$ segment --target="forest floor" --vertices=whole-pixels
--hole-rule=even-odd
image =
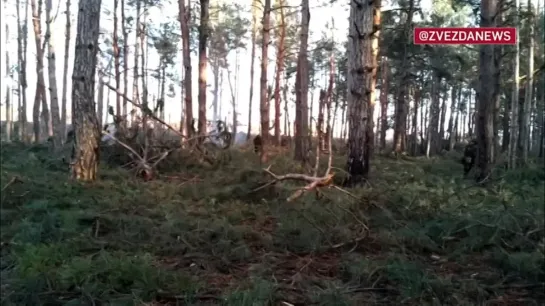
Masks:
[[[545,303],[544,215],[545,175],[542,164],[510,172],[495,170],[491,183],[485,187],[476,186],[473,180],[462,178],[462,167],[453,155],[433,159],[374,157],[369,186],[349,190],[354,197],[335,189],[323,190],[323,198],[310,193],[290,203],[285,200],[301,183],[286,182],[255,192],[249,192],[270,179],[259,166],[258,157],[249,152],[231,151],[229,164],[207,168],[188,163],[174,166],[159,179],[144,183],[124,170],[101,166],[99,181],[88,184],[69,182],[67,166],[49,158],[43,150],[3,144],[1,178],[1,305],[237,305],[540,305]],[[286,155],[271,159],[272,172],[279,174],[297,171],[299,167]],[[339,156],[334,165],[343,169],[345,159]]]

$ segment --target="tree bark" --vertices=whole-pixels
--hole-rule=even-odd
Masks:
[[[74,119],[75,139],[73,152],[72,173],[73,178],[83,181],[94,181],[97,177],[99,158],[99,127],[94,105],[95,71],[97,62],[98,40],[100,25],[100,16],[101,0],[79,0],[77,32],[74,63],[72,93],[72,98],[74,105]]]
[[[269,144],[269,125],[270,99],[267,94],[267,78],[268,56],[268,49],[270,38],[270,22],[271,0],[265,0],[262,23],[262,43],[261,66],[260,89],[260,104],[261,126],[261,136],[262,140],[261,153],[261,160],[265,162],[266,154],[266,149]]]
[[[39,0],[37,7],[36,0],[31,0],[33,30],[35,34],[36,56],[36,67],[37,81],[36,88],[33,111],[33,120],[35,141],[37,144],[40,140],[40,103],[42,108],[42,116],[48,136],[51,136],[49,116],[50,116],[45,91],[44,65],[43,60],[44,55],[41,37],[42,28],[41,27],[41,22],[42,0]]]
[[[27,27],[21,25],[20,0],[17,0],[17,9],[18,31],[18,59],[20,64],[19,75],[19,81],[21,97],[21,106],[19,110],[19,132],[21,141],[26,142],[27,140],[27,100],[26,91],[27,87],[26,70],[27,57],[28,39],[28,32]],[[25,17],[23,23],[24,25],[28,24],[28,16],[29,6],[27,1],[25,4]]]
[[[531,108],[533,96],[533,82],[534,60],[534,27],[532,3],[530,0],[528,2],[528,21],[529,35],[528,58],[528,76],[526,82],[526,87],[524,101],[520,114],[523,124],[520,125],[519,137],[520,137],[518,153],[520,157],[520,161],[523,165],[528,163],[528,153],[530,137],[530,128]]]
[[[377,66],[377,57],[379,49],[378,39],[380,32],[381,0],[370,2],[357,3],[353,1],[350,4],[349,31],[348,56],[348,73],[347,80],[348,90],[349,124],[347,171],[350,177],[344,182],[348,187],[360,184],[367,179],[370,169],[370,157],[373,145],[373,113]]]
[[[121,91],[120,90],[120,54],[118,36],[118,8],[119,0],[114,0],[113,23],[114,21],[113,30],[113,41],[112,41],[114,61],[115,76],[115,87],[117,92]],[[121,116],[121,99],[120,95],[116,94],[116,115]],[[135,0],[138,2],[139,0]]]
[[[434,71],[432,80],[431,101],[429,116],[428,141],[430,154],[436,154],[440,145],[439,129],[440,113],[440,96],[441,78],[436,70]]]
[[[183,84],[185,93],[185,118],[181,121],[185,121],[187,137],[192,137],[193,133],[193,121],[192,98],[192,71],[190,51],[190,42],[189,25],[191,14],[190,0],[188,0],[188,4],[186,8],[185,0],[178,0],[179,8],[179,18],[181,27],[182,41],[183,64],[184,68],[183,74],[184,78]]]
[[[6,46],[5,55],[5,62],[6,66],[5,68],[7,77],[10,76],[10,81],[6,82],[5,105],[6,103],[6,141],[9,142],[11,141],[12,124],[11,109],[11,103],[10,99],[11,95],[11,89],[10,82],[14,79],[11,72],[9,54],[9,49],[7,48],[9,39],[9,26],[7,22],[5,24],[5,48]],[[4,0],[4,12],[7,12],[7,0]]]
[[[67,129],[67,95],[68,73],[68,63],[70,56],[71,23],[71,14],[70,10],[71,0],[66,0],[66,12],[65,39],[64,52],[63,75],[62,84],[63,88],[62,91],[61,114],[61,130],[62,138],[63,142],[66,141]],[[73,120],[73,117],[70,119]]]
[[[494,45],[481,45],[479,55],[479,85],[476,98],[477,104],[476,128],[477,144],[478,145],[476,166],[478,170],[476,177],[477,181],[481,181],[487,178],[490,173],[494,142],[493,119],[493,114],[495,102],[495,85],[499,64],[496,57]],[[493,0],[483,0],[481,3],[481,14],[480,27],[496,27],[496,18],[498,11],[498,4]]]
[[[418,120],[418,113],[420,105],[421,97],[421,92],[420,85],[417,83],[414,89],[414,107],[413,111],[412,130],[412,135],[413,146],[412,148],[413,154],[415,157],[418,153]]]
[[[143,52],[144,50],[140,50],[140,46],[138,42],[140,35],[140,29],[141,1],[137,0],[136,3],[136,15],[134,19],[135,21],[135,29],[134,52],[134,58],[133,77],[133,81],[132,100],[137,103],[141,102],[140,101],[139,90],[139,80],[140,74],[139,70],[140,52],[141,51]],[[134,116],[131,116],[131,125],[134,120]]]
[[[308,132],[309,125],[308,102],[309,76],[308,53],[308,45],[309,29],[310,13],[309,0],[302,0],[300,40],[300,47],[298,56],[296,76],[295,87],[296,95],[295,134],[295,146],[294,159],[306,163],[308,160],[308,153],[310,142]]]
[[[405,146],[407,117],[408,106],[406,101],[407,95],[406,95],[409,78],[408,68],[409,62],[408,55],[409,57],[409,46],[412,42],[410,40],[410,32],[412,24],[414,5],[414,0],[409,0],[409,9],[407,13],[407,19],[405,25],[403,38],[404,36],[405,40],[403,60],[400,68],[401,76],[396,104],[394,135],[394,152],[399,154],[406,150]]]
[[[199,37],[199,44],[198,48],[199,56],[199,69],[198,92],[198,105],[199,103],[198,112],[198,131],[199,135],[203,136],[207,134],[206,127],[207,127],[206,112],[207,70],[207,43],[209,35],[209,0],[200,0],[200,14]],[[198,140],[202,141],[203,137]]]
[[[57,149],[62,146],[63,132],[60,115],[58,99],[58,91],[56,75],[56,55],[53,40],[52,42],[51,25],[52,19],[51,15],[52,5],[52,0],[46,0],[46,34],[45,39],[47,40],[48,52],[48,63],[49,85],[51,108],[51,117],[53,129],[53,147]]]
[[[253,94],[254,90],[254,71],[256,51],[257,22],[257,0],[252,1],[252,22],[251,45],[251,52],[250,75],[250,85],[248,113],[248,121],[247,140],[249,140],[251,136],[252,107]]]
[[[128,87],[128,72],[129,68],[128,63],[128,31],[126,26],[125,7],[125,0],[121,0],[121,23],[123,38],[123,96],[122,111],[122,115],[126,118],[128,111],[127,107]],[[128,121],[124,121],[125,124]]]
[[[389,67],[388,66],[387,59],[383,56],[382,63],[382,69],[381,80],[382,84],[380,92],[380,103],[381,107],[380,120],[380,144],[379,148],[383,151],[386,147],[386,132],[388,128],[388,120],[387,116],[388,106],[388,99],[389,81],[388,76],[389,78],[388,71]]]
[[[445,137],[445,128],[444,128],[446,120],[446,101],[448,93],[448,90],[445,90],[445,92],[441,92],[442,99],[441,106],[440,115],[441,115],[440,119],[439,130],[439,143],[438,152],[441,152],[443,148],[443,145]]]
[[[281,98],[280,94],[281,82],[281,77],[283,73],[284,65],[285,49],[285,45],[286,29],[284,7],[285,5],[283,0],[279,0],[280,20],[280,32],[278,45],[277,50],[276,70],[275,85],[275,90],[274,94],[275,100],[275,110],[274,129],[274,133],[275,143],[280,146],[281,138],[280,122],[281,112]]]

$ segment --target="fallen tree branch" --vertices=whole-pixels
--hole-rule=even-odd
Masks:
[[[298,190],[289,197],[287,199],[288,203],[300,197],[304,192],[313,190],[322,187],[326,187],[331,185],[333,181],[334,173],[329,173],[321,177],[307,175],[303,174],[291,173],[283,175],[277,175],[270,171],[270,166],[263,170],[271,176],[273,177],[273,180],[258,188],[253,190],[255,191],[259,190],[276,183],[281,181],[288,180],[304,181],[308,183],[308,184]]]

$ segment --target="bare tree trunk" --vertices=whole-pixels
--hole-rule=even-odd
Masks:
[[[28,33],[26,25],[28,24],[28,2],[25,2],[25,17],[23,23],[25,26],[21,26],[20,5],[20,0],[17,0],[17,9],[18,31],[18,60],[20,64],[19,75],[19,81],[21,101],[21,106],[19,110],[19,132],[21,141],[26,142],[27,138],[27,102],[26,91],[27,87],[26,70],[27,56],[26,56],[28,44]]]
[[[451,149],[449,150],[453,150],[456,143],[458,143],[460,139],[460,111],[461,113],[460,105],[462,102],[462,87],[464,86],[460,86],[458,93],[458,104],[456,110],[456,114],[454,126],[454,139],[453,144],[451,141]]]
[[[436,154],[440,145],[439,129],[440,111],[440,96],[441,78],[436,71],[433,74],[432,83],[431,102],[429,114],[429,125],[428,132],[429,136],[428,139],[430,154]]]
[[[213,74],[213,103],[212,101],[213,108],[213,120],[215,121],[220,119],[218,110],[219,92],[219,87],[220,69],[219,62],[217,58],[216,56],[211,66]]]
[[[181,28],[183,46],[182,48],[184,72],[183,70],[184,79],[183,83],[185,94],[185,117],[181,120],[185,121],[187,137],[191,137],[193,134],[193,125],[192,96],[192,78],[190,48],[190,41],[189,26],[191,10],[190,0],[188,0],[188,4],[186,8],[185,0],[178,0],[179,8],[179,17]]]
[[[412,130],[412,137],[413,145],[412,149],[414,157],[418,154],[418,121],[418,113],[420,105],[419,106],[421,99],[421,90],[419,86],[421,85],[417,84],[414,88],[414,107],[413,111]]]
[[[248,123],[247,140],[249,140],[251,136],[252,107],[252,103],[254,87],[254,71],[256,51],[257,22],[257,0],[253,0],[252,5],[252,27],[251,42],[252,48],[251,46],[250,80],[250,87],[248,112]]]
[[[333,51],[330,55],[329,75],[329,79],[325,101],[326,115],[325,136],[323,141],[324,145],[321,149],[325,151],[329,150],[330,146],[330,142],[333,138],[332,137],[331,111],[332,98],[333,94],[333,89],[335,78],[335,61]]]
[[[102,70],[101,72],[99,68],[98,75],[98,87],[97,108],[97,117],[98,125],[102,130],[102,128],[104,124],[103,120],[104,110],[104,88],[103,75]],[[109,115],[106,115],[106,124],[107,122],[107,116]],[[108,110],[109,104],[109,103],[108,103],[107,108]],[[108,97],[109,99],[109,94]]]
[[[407,13],[407,19],[405,25],[403,38],[405,36],[404,52],[402,64],[400,68],[401,77],[396,104],[394,136],[394,152],[399,154],[406,150],[405,145],[406,134],[407,114],[408,104],[406,100],[406,94],[409,76],[408,69],[409,46],[412,42],[410,40],[410,33],[412,24],[414,5],[414,0],[409,0],[409,9]]]
[[[121,23],[123,38],[123,96],[122,111],[122,115],[126,118],[128,111],[127,107],[128,87],[128,69],[129,71],[128,62],[128,30],[126,26],[125,7],[125,0],[121,0]],[[124,121],[125,124],[128,121]]]
[[[449,138],[449,145],[448,150],[451,151],[453,150],[455,142],[455,138],[456,130],[455,128],[457,123],[455,122],[458,118],[457,117],[458,112],[457,111],[459,100],[457,99],[457,95],[459,91],[459,89],[457,86],[453,86],[451,90],[451,100],[450,115],[448,127]],[[455,118],[456,115],[456,120]]]
[[[143,13],[142,20],[139,24],[139,30],[138,30],[140,41],[140,62],[142,85],[142,104],[145,110],[149,108],[149,96],[147,77],[147,67],[148,48],[147,39],[148,35],[147,30],[147,13],[146,2],[144,2],[144,6],[142,7]],[[144,113],[142,116],[142,128],[143,130],[145,147],[147,148],[150,140],[148,136],[149,127],[148,126],[148,116]],[[148,151],[146,149],[143,154],[143,158],[147,158]]]
[[[287,136],[291,137],[290,133],[288,132],[289,128],[289,120],[288,103],[287,92],[288,88],[287,84],[285,84],[282,89],[283,98],[284,102],[284,124],[283,131],[284,135],[289,135]]]
[[[10,80],[6,84],[5,102],[6,104],[6,141],[9,142],[11,141],[12,124],[11,109],[11,103],[10,99],[11,93],[11,86],[10,82],[13,80],[13,76],[11,72],[9,54],[8,44],[9,40],[9,26],[7,22],[5,24],[5,45],[6,49],[5,52],[6,76],[10,76]],[[7,12],[7,0],[4,0],[4,12]]]
[[[510,120],[511,104],[506,101],[503,108],[502,129],[503,135],[502,140],[502,144],[501,148],[502,152],[506,152],[507,150],[507,154],[509,154],[510,140],[511,138],[509,124],[510,126]],[[511,89],[506,88],[508,89],[504,89],[505,97],[509,97],[512,96]],[[508,164],[509,166],[509,162],[508,160]]]
[[[493,113],[496,93],[495,92],[495,79],[498,75],[499,64],[496,57],[495,45],[483,45],[480,47],[479,60],[479,86],[476,99],[477,103],[476,130],[478,149],[478,154],[476,163],[478,171],[476,178],[479,182],[485,179],[490,175],[493,149],[494,144],[493,117]],[[481,14],[480,27],[496,27],[496,18],[498,11],[497,3],[492,0],[483,0],[481,3]]]
[[[101,0],[80,0],[78,11],[77,33],[76,42],[74,64],[72,92],[72,99],[75,107],[74,112],[75,117],[74,120],[75,138],[72,157],[72,175],[75,179],[83,181],[94,181],[97,177],[99,158],[99,128],[94,105],[95,71],[97,62],[98,40],[100,25],[100,14]]]
[[[285,5],[283,0],[279,0],[280,20],[280,34],[277,51],[276,71],[275,84],[275,91],[274,95],[275,99],[275,108],[274,131],[274,136],[276,144],[279,145],[281,141],[280,122],[281,110],[281,100],[280,93],[281,81],[281,77],[283,73],[285,52],[285,46],[286,28],[284,8]]]
[[[119,0],[114,0],[113,21],[114,22],[113,29],[113,41],[112,43],[114,60],[115,78],[115,87],[117,92],[120,92],[120,54],[118,36],[118,10]],[[121,99],[120,95],[116,94],[116,115],[121,116]],[[138,2],[139,0],[135,0]]]
[[[133,77],[133,81],[132,100],[137,103],[141,102],[140,101],[139,88],[139,77],[140,72],[139,71],[140,51],[144,52],[140,49],[140,45],[138,42],[140,35],[141,2],[140,0],[136,0],[136,5],[135,26],[135,30],[134,53],[134,58]],[[134,118],[135,117],[131,116],[131,125],[134,121]]]
[[[305,164],[308,160],[308,152],[310,144],[308,130],[309,126],[308,101],[308,86],[309,78],[308,55],[308,45],[309,29],[310,13],[309,0],[302,0],[302,4],[301,15],[302,13],[300,36],[300,47],[298,56],[296,76],[295,87],[296,95],[295,134],[295,147],[294,158]]]
[[[45,38],[47,42],[48,50],[48,63],[49,85],[51,108],[51,119],[54,132],[53,137],[53,148],[59,148],[62,144],[63,134],[59,109],[58,96],[58,91],[56,75],[56,55],[52,39],[51,26],[52,19],[51,15],[52,5],[52,0],[46,0],[46,34]]]
[[[262,140],[261,153],[261,161],[266,162],[266,149],[269,144],[269,124],[270,100],[267,94],[267,78],[268,56],[268,49],[270,38],[270,22],[271,0],[265,0],[262,25],[262,36],[263,40],[262,44],[261,65],[260,90],[260,104],[261,126],[261,136]]]
[[[206,134],[206,128],[207,124],[206,117],[206,94],[207,80],[206,76],[207,72],[207,44],[209,33],[208,27],[209,25],[209,0],[200,0],[200,14],[199,37],[199,45],[198,49],[199,53],[199,86],[198,97],[199,103],[198,112],[199,116],[198,121],[198,133],[202,136]],[[201,142],[202,138],[200,138]]]
[[[67,94],[68,72],[68,65],[70,49],[71,27],[71,15],[70,10],[71,0],[66,0],[66,10],[65,41],[64,52],[63,75],[62,84],[63,88],[62,91],[61,114],[61,135],[63,143],[66,139],[67,131]]]
[[[388,69],[389,69],[387,61],[385,57],[383,57],[382,64],[382,76],[381,74],[382,84],[380,94],[380,103],[381,107],[380,120],[381,125],[380,126],[380,147],[379,145],[380,150],[384,150],[386,147],[386,132],[388,128],[387,114],[388,106],[388,92],[389,88],[388,83],[389,83],[388,74]]]
[[[378,42],[380,30],[381,0],[360,3],[350,2],[349,34],[348,57],[348,75],[347,79],[348,91],[349,123],[349,128],[347,170],[349,177],[345,183],[349,186],[359,184],[368,178],[370,167],[370,157],[373,145],[373,113],[374,100],[377,68]],[[366,36],[361,33],[368,33]]]
[[[445,128],[444,128],[446,120],[446,99],[448,94],[448,90],[449,89],[445,88],[445,92],[441,92],[442,99],[441,106],[440,114],[439,135],[439,149],[438,147],[439,152],[443,149],[443,145],[445,137]]]
[[[545,142],[544,144],[545,138],[545,74],[543,74],[542,78],[543,86],[541,86],[541,110],[539,113],[540,121],[541,125],[539,139],[539,151],[538,155],[541,159],[543,156],[543,151],[545,148]]]
[[[523,123],[520,127],[519,138],[520,136],[520,144],[519,151],[522,164],[527,164],[528,160],[528,150],[530,138],[530,128],[531,108],[533,96],[533,82],[534,60],[534,27],[532,3],[530,0],[528,2],[528,17],[529,35],[528,58],[528,77],[527,77],[525,94],[523,107],[520,111]]]
[[[35,97],[34,102],[33,114],[35,142],[40,142],[40,102],[42,109],[42,117],[47,132],[49,136],[52,136],[52,131],[50,130],[49,111],[45,91],[44,66],[43,59],[44,55],[41,37],[41,22],[42,0],[39,0],[37,7],[36,0],[31,0],[32,13],[33,19],[33,26],[35,35],[36,53],[37,62],[36,67],[37,80]]]

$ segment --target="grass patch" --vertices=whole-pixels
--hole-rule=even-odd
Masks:
[[[235,150],[228,151],[229,163],[205,168],[188,159],[163,169],[161,178],[147,183],[135,179],[126,171],[102,165],[98,182],[85,184],[69,181],[67,167],[48,156],[47,150],[37,147],[2,145],[1,198],[1,289],[3,305],[89,305],[93,304],[130,305],[149,303],[161,305],[276,305],[284,302],[303,305],[361,305],[379,303],[406,305],[461,305],[516,301],[528,304],[544,303],[545,264],[544,213],[545,176],[542,164],[512,171],[496,170],[491,184],[480,188],[462,177],[462,170],[455,156],[431,159],[413,158],[396,159],[378,156],[373,161],[371,186],[349,190],[358,200],[334,190],[325,190],[322,198],[309,193],[291,204],[285,200],[298,186],[291,182],[283,182],[255,192],[249,192],[269,179],[260,169],[257,155]],[[273,158],[271,170],[278,174],[303,170],[288,157],[279,155]],[[335,167],[343,168],[343,157],[334,159]]]

